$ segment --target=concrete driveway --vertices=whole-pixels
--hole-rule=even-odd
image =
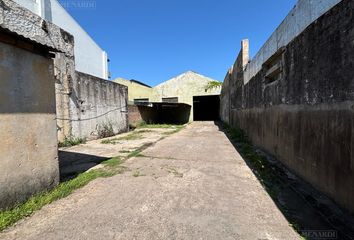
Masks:
[[[227,239],[274,240],[301,239],[291,227],[225,135],[213,122],[195,122],[180,132],[161,141],[144,151],[142,157],[129,159],[125,164],[129,171],[111,178],[96,180],[68,197],[45,207],[37,213],[1,234],[0,239],[112,239]]]

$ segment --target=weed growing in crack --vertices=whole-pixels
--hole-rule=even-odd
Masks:
[[[120,151],[118,152],[120,153],[124,153],[122,154],[126,153],[130,153],[130,151],[126,150],[122,150]]]
[[[97,130],[98,134],[98,138],[105,138],[110,137],[115,135],[112,123],[111,122],[107,122],[109,123],[106,123],[99,125]]]
[[[77,145],[84,144],[86,143],[86,139],[84,138],[67,137],[66,136],[63,142],[59,142],[58,146],[59,148],[75,146]]]
[[[167,171],[172,174],[176,177],[181,178],[183,178],[184,174],[183,176],[183,173],[178,172],[175,168],[170,167],[166,169],[168,170]]]
[[[120,141],[129,141],[142,139],[144,138],[142,134],[139,132],[133,132],[123,137],[114,138],[110,139],[102,140],[101,143],[104,144],[111,144],[115,145],[120,143]]]
[[[133,173],[133,177],[141,177],[146,175],[142,174],[140,171],[136,171]]]

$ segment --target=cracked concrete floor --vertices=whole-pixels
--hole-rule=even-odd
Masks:
[[[276,206],[224,134],[213,122],[195,122],[182,131],[159,142],[144,151],[141,157],[129,159],[124,165],[131,170],[111,178],[96,180],[66,198],[45,207],[31,217],[22,221],[15,226],[0,234],[0,239],[142,239],[230,239],[271,240],[300,239]]]

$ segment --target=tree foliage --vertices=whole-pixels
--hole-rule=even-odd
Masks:
[[[211,81],[206,85],[205,90],[206,91],[208,91],[214,89],[221,88],[223,83],[218,81]]]

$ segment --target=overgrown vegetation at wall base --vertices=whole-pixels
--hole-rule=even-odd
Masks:
[[[22,204],[18,204],[16,207],[0,212],[0,232],[18,221],[33,214],[35,212],[39,210],[46,205],[51,203],[55,201],[68,196],[74,191],[86,185],[90,182],[98,178],[105,178],[114,176],[114,175],[123,173],[127,169],[121,164],[125,161],[131,158],[136,157],[142,157],[141,152],[154,144],[151,143],[147,143],[142,146],[129,153],[126,157],[115,157],[105,161],[101,163],[104,167],[97,169],[93,169],[79,175],[75,178],[69,181],[60,184],[52,190],[38,194],[32,197],[26,202]]]
[[[156,129],[160,128],[165,129],[180,129],[184,128],[185,125],[181,125],[165,124],[151,124],[144,123],[140,124],[137,128],[145,128]]]
[[[273,181],[276,176],[274,173],[271,165],[265,156],[258,154],[252,144],[243,130],[236,128],[231,128],[228,124],[223,124],[222,128],[223,127],[233,142],[235,143],[238,150],[243,157],[251,163],[253,171],[261,181],[264,186],[269,192],[275,192]]]
[[[123,137],[114,138],[103,140],[100,142],[103,144],[111,144],[115,145],[120,143],[120,141],[128,141],[142,139],[144,138],[142,134],[139,132],[134,131],[134,132],[131,133]]]
[[[115,135],[114,132],[113,128],[112,123],[108,122],[110,123],[106,123],[99,126],[98,131],[98,138],[105,138],[110,137]]]
[[[32,197],[26,202],[24,204],[20,204],[14,208],[4,211],[0,212],[0,231],[1,231],[12,225],[21,219],[29,216],[35,212],[39,210],[46,205],[51,203],[62,198],[66,197],[76,190],[86,185],[93,180],[98,178],[102,178],[110,177],[121,173],[126,169],[120,165],[124,161],[118,157],[106,161],[102,163],[104,167],[100,169],[96,169],[83,173],[79,175],[75,178],[69,181],[60,184],[51,191],[41,193]]]
[[[163,135],[167,136],[172,135],[179,132],[181,129],[182,128],[180,128],[166,132],[162,133]]]
[[[67,138],[65,138],[63,142],[61,142],[58,144],[59,148],[65,147],[69,147],[78,145],[86,143],[86,139],[81,138],[69,137]]]
[[[144,138],[143,133],[148,133],[153,131],[148,129],[171,129],[171,131],[165,132],[161,134],[167,136],[168,136],[176,133],[183,129],[186,125],[180,125],[160,124],[147,124],[143,122],[131,133],[125,136],[102,140],[101,143],[104,144],[111,144],[115,145],[120,143],[122,141],[127,141],[143,139]]]
[[[242,129],[230,127],[227,123],[223,123],[221,127],[225,132],[243,158],[245,159],[256,176],[266,190],[275,202],[279,201],[278,200],[278,196],[281,183],[278,174],[281,174],[282,171],[271,164],[265,155],[262,155],[252,144],[248,137]],[[300,234],[302,234],[300,227],[298,223],[292,220],[291,216],[288,216],[292,221],[290,225]],[[287,209],[282,209],[283,214],[287,212]]]

